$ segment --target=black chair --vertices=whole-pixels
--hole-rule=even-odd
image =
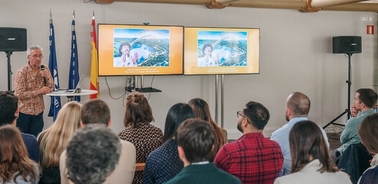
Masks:
[[[360,177],[366,169],[370,167],[370,162],[372,158],[372,155],[370,154],[362,143],[358,143],[356,144],[351,144],[344,152],[341,156],[338,164],[338,168],[342,171],[345,172],[350,175],[350,178],[353,184],[357,184],[358,181]]]

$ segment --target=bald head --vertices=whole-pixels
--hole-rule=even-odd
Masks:
[[[309,98],[304,94],[299,92],[295,92],[291,94],[290,94],[287,99],[286,106],[291,112],[291,116],[295,117],[300,116],[307,116],[309,112],[311,103],[310,102]]]

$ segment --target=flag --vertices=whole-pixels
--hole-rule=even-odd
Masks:
[[[69,73],[69,77],[68,88],[71,89],[75,89],[79,82],[79,73],[78,60],[77,45],[75,27],[75,21],[73,18],[72,23],[71,29],[72,33],[71,50],[70,68]],[[80,96],[75,96],[75,101],[80,101]]]
[[[50,30],[49,43],[50,47],[49,64],[49,69],[51,73],[54,83],[54,90],[60,89],[59,88],[59,84],[58,69],[56,55],[55,41],[54,30],[53,22],[51,18],[50,19]],[[55,121],[59,110],[60,110],[61,106],[61,101],[60,96],[51,96],[51,99],[50,110],[48,114],[49,117],[53,116],[53,121]]]
[[[98,72],[98,67],[97,48],[97,44],[95,24],[95,19],[93,15],[91,26],[92,24],[92,26],[93,31],[91,33],[92,40],[91,41],[91,47],[92,45],[91,54],[91,61],[90,80],[90,89],[92,90],[96,90],[98,94],[94,94],[90,95],[90,99],[93,99],[98,98],[99,91]]]

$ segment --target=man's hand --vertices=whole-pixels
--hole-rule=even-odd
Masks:
[[[44,95],[51,92],[52,90],[52,89],[46,86],[43,86],[43,87],[35,91],[37,95],[41,95],[40,94]]]
[[[350,111],[350,113],[352,117],[356,117],[359,112],[354,105],[352,105]]]

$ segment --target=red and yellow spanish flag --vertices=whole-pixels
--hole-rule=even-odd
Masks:
[[[90,99],[93,99],[98,98],[99,94],[99,90],[98,73],[98,66],[97,47],[96,28],[95,29],[96,24],[95,23],[95,19],[93,15],[91,26],[92,25],[93,30],[91,33],[92,40],[91,43],[92,48],[91,51],[91,61],[90,80],[90,89],[93,90],[97,90],[97,94],[94,94],[90,95]]]

